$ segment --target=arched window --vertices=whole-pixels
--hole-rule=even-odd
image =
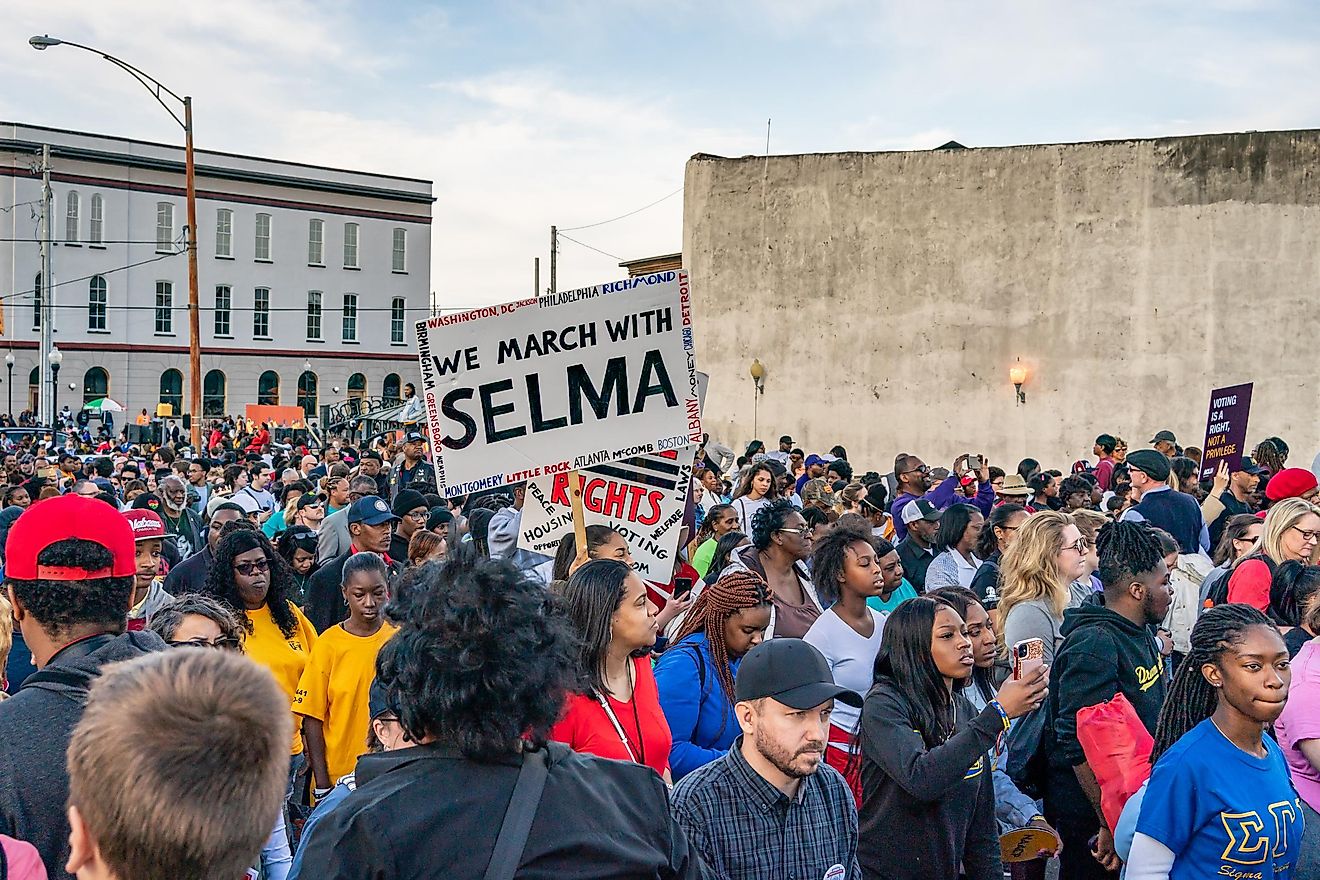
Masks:
[[[67,194],[66,211],[66,243],[75,244],[79,243],[80,207],[80,199],[77,191],[71,191]]]
[[[108,373],[103,367],[93,367],[85,371],[83,387],[83,404],[109,396],[109,378]]]
[[[29,381],[28,396],[29,402],[28,409],[35,413],[38,409],[39,405],[40,387],[41,380],[39,367],[33,367],[29,375]]]
[[[386,401],[397,401],[401,400],[401,381],[399,375],[395,373],[391,373],[386,375],[383,381],[382,396]]]
[[[221,370],[212,370],[206,372],[203,383],[203,417],[220,417],[224,415],[226,407],[226,376]]]
[[[89,282],[88,317],[88,329],[94,331],[105,331],[107,327],[107,314],[108,294],[107,283],[103,276],[97,275],[91,278]]]
[[[42,274],[38,273],[35,277],[33,289],[33,319],[32,328],[38,331],[41,327],[42,314],[43,288],[43,281]]]
[[[305,371],[299,377],[297,389],[298,398],[297,405],[303,408],[306,417],[310,418],[317,415],[318,389],[318,377],[313,371]]]
[[[176,369],[167,369],[161,374],[159,388],[159,403],[172,405],[174,415],[179,415],[182,410],[182,373]]]
[[[267,370],[260,375],[258,383],[258,405],[279,405],[280,379],[278,372]]]
[[[104,222],[104,208],[103,199],[100,194],[93,194],[90,204],[89,229],[88,240],[90,244],[97,245],[101,244],[103,240]]]
[[[347,397],[350,399],[360,399],[366,396],[366,378],[364,374],[360,373],[354,373],[347,379]]]

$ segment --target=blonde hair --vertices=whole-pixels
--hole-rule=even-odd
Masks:
[[[1001,561],[1001,583],[998,614],[1001,623],[997,636],[1001,655],[1006,655],[1003,624],[1015,604],[1036,600],[1049,600],[1056,617],[1061,616],[1069,598],[1068,581],[1060,576],[1057,558],[1063,547],[1062,533],[1069,526],[1078,524],[1072,515],[1059,511],[1043,511],[1031,515],[1017,532],[1011,545],[1004,551]]]
[[[0,592],[0,669],[2,669],[12,647],[13,639],[13,608],[7,597]]]
[[[1309,514],[1320,516],[1320,508],[1300,498],[1290,498],[1279,502],[1270,508],[1265,518],[1261,537],[1256,547],[1271,559],[1277,563],[1281,563],[1287,560],[1283,545],[1283,538],[1303,517]],[[1313,550],[1311,559],[1306,560],[1308,564],[1313,563],[1317,553]]]
[[[840,514],[859,513],[861,501],[866,496],[866,489],[862,484],[853,482],[847,485],[838,495],[836,499],[835,508]]]

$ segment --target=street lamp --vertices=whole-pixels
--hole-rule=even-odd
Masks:
[[[29,44],[35,49],[41,51],[54,46],[66,45],[96,54],[123,70],[143,85],[182,128],[185,135],[186,206],[188,228],[189,294],[190,409],[192,413],[191,444],[194,449],[201,448],[202,385],[200,351],[197,233],[195,175],[191,96],[179,95],[146,73],[116,57],[92,47],[45,35],[30,37]],[[182,118],[165,100],[165,95],[182,104]]]
[[[8,413],[12,422],[13,419],[13,386],[12,377],[15,364],[15,358],[13,352],[9,351],[5,358],[5,363],[8,371],[9,393]]]
[[[52,373],[52,423],[56,422],[59,418],[58,399],[58,375],[63,358],[62,352],[56,347],[52,347],[48,355],[48,360]],[[51,428],[55,428],[54,423]]]

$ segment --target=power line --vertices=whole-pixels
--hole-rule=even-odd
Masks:
[[[139,245],[160,245],[159,241],[154,239],[150,240],[121,240],[105,239],[94,241],[87,240],[74,242],[62,241],[52,239],[51,244],[58,246],[79,246],[86,245],[92,247],[103,245],[116,244]],[[40,240],[36,238],[7,238],[0,238],[0,242],[26,243],[41,244]]]
[[[603,255],[622,262],[623,258],[613,254],[604,251],[591,245],[584,243],[564,234],[562,230],[558,230],[558,237],[567,240],[590,250],[594,251]]]
[[[111,274],[184,254],[187,251],[178,251],[164,254],[160,254],[155,257],[115,268],[99,271],[87,276],[57,282],[53,284],[43,284],[42,289],[51,289],[69,284],[77,283],[90,280],[95,277]],[[38,291],[34,288],[24,291],[19,291],[0,296],[1,301],[23,296],[36,296]]]
[[[657,200],[644,206],[614,218],[576,227],[564,228],[560,228],[558,232],[571,231],[577,231],[611,223],[627,218],[657,205],[665,201],[683,191],[683,186]]]

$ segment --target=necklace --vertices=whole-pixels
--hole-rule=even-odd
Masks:
[[[1248,755],[1258,758],[1268,757],[1268,749],[1264,747],[1262,741],[1262,749],[1265,753],[1264,755],[1243,748],[1224,732],[1212,715],[1210,719],[1212,723],[1221,736],[1236,748]]]
[[[640,723],[635,682],[633,678],[633,670],[632,661],[628,660],[628,676],[631,694],[632,713],[638,737],[637,750],[635,751],[631,741],[610,704],[608,697],[598,692],[596,697],[606,714],[633,762],[642,764],[646,764],[644,741],[640,727]]]

